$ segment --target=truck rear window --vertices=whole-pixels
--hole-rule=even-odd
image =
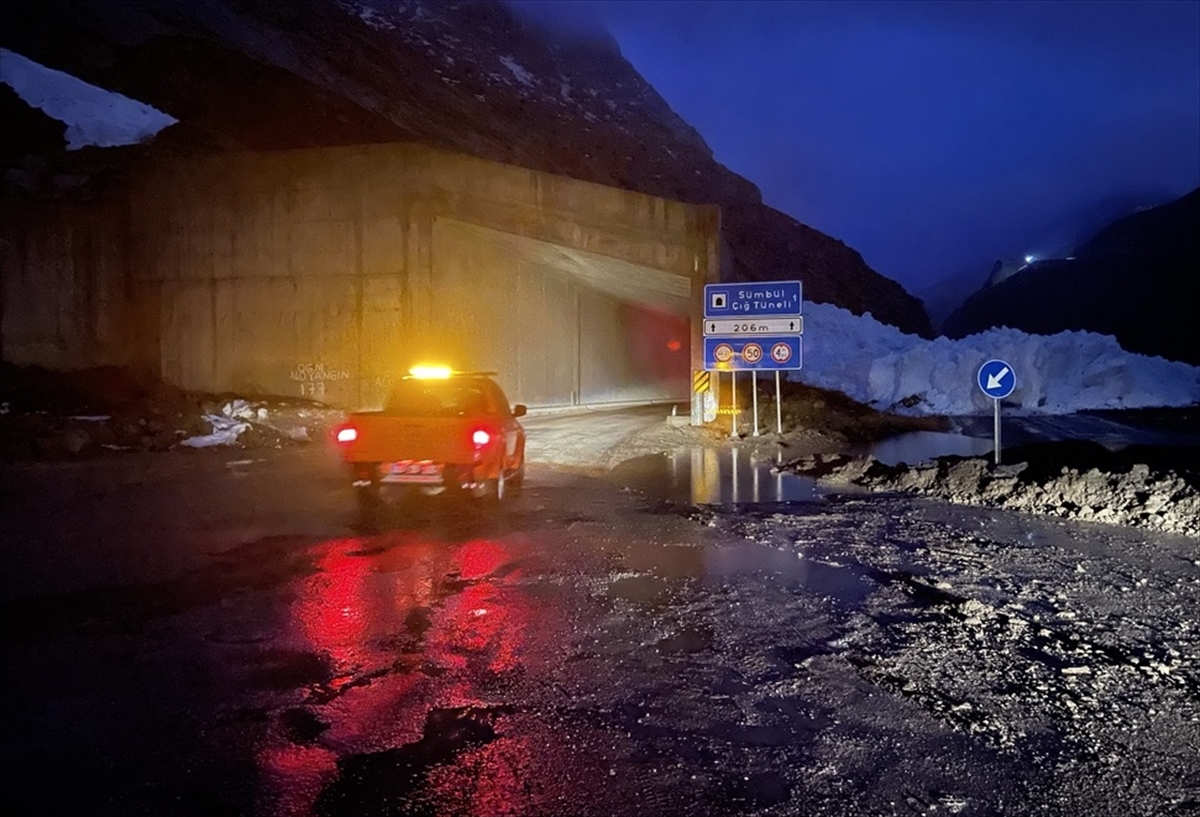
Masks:
[[[488,413],[488,400],[482,385],[476,382],[452,379],[444,380],[405,379],[395,386],[385,407],[386,413],[410,416],[452,417],[473,416]]]

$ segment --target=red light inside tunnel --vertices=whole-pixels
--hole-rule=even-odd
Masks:
[[[667,344],[667,348],[672,352],[678,352],[682,347],[682,343],[677,339],[671,339]]]
[[[491,440],[491,434],[485,429],[480,428],[475,430],[472,434],[472,442],[476,448],[482,448],[489,444]]]
[[[336,438],[339,443],[345,443],[354,442],[357,438],[358,434],[357,429],[352,426],[347,426],[337,430]]]

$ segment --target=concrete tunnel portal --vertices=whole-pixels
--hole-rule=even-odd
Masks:
[[[692,205],[410,144],[398,144],[176,158],[156,163],[131,187],[130,265],[140,293],[137,306],[164,379],[195,390],[301,396],[348,408],[380,406],[395,379],[417,362],[437,361],[462,369],[495,371],[511,400],[537,408],[685,401],[691,392],[691,370],[702,368],[699,333],[702,285],[717,278],[720,216],[717,206]]]

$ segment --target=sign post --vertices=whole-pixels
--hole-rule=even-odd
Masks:
[[[736,385],[736,370],[731,370],[731,399],[732,403],[731,420],[731,437],[735,438],[738,436],[737,429],[737,408]]]
[[[777,429],[777,434],[782,434],[781,405],[781,396],[780,373],[777,369],[775,373],[776,399]]]
[[[977,382],[982,392],[993,400],[994,416],[994,461],[997,466],[1001,461],[1001,443],[1000,402],[1014,391],[1016,383],[1015,373],[1010,365],[1000,359],[992,359],[982,365],[977,374]]]
[[[758,437],[760,434],[759,429],[758,408],[757,377],[757,369],[752,371],[752,400],[753,422],[753,436]]]
[[[704,307],[703,344],[705,369],[709,371],[730,371],[733,378],[732,436],[737,437],[736,371],[752,371],[753,435],[761,434],[758,415],[757,372],[761,370],[776,372],[777,433],[782,433],[780,372],[802,368],[802,287],[800,281],[774,281],[742,284],[708,284],[704,290]]]

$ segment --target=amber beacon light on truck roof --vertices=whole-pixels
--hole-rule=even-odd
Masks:
[[[446,379],[456,376],[498,376],[496,371],[464,371],[454,370],[447,366],[441,365],[423,364],[411,367],[406,378],[417,379]]]

